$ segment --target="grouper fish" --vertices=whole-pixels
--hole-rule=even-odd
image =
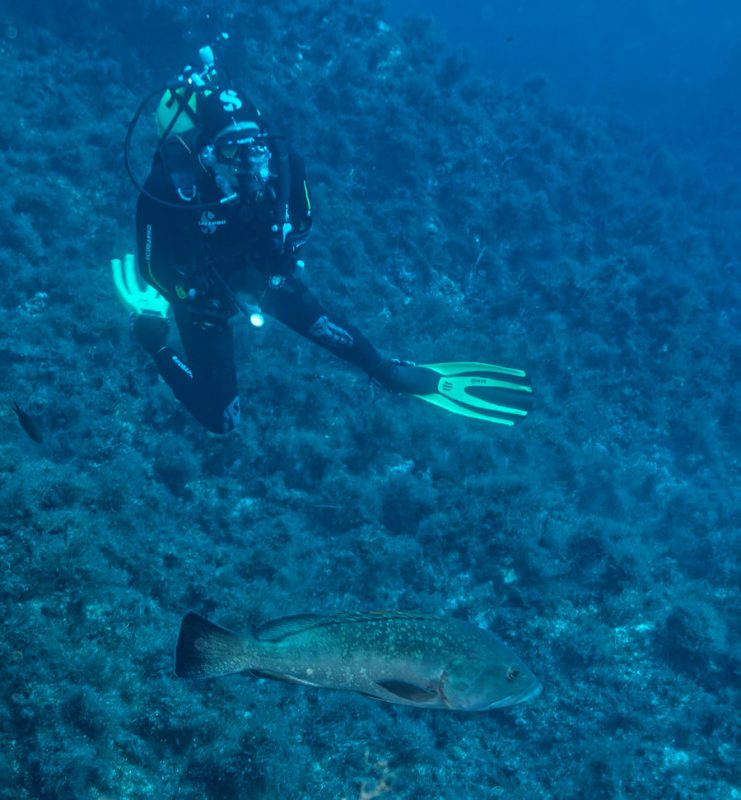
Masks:
[[[357,612],[286,617],[265,623],[253,635],[240,635],[219,626],[192,611],[183,617],[175,654],[175,674],[182,678],[209,678],[247,671],[261,677],[279,679],[314,687],[352,691],[383,701],[419,707],[471,711],[482,711],[522,703],[539,695],[542,685],[513,652],[488,631],[458,619],[408,612]]]

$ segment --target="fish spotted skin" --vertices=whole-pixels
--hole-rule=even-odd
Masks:
[[[175,674],[184,678],[205,678],[247,671],[266,677],[323,688],[353,691],[384,701],[420,707],[459,710],[484,710],[522,703],[538,695],[542,686],[515,654],[490,632],[458,619],[416,613],[379,611],[286,617],[265,624],[253,635],[238,635],[190,611],[183,618],[176,649]]]

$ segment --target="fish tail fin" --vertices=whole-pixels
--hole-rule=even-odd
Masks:
[[[254,663],[254,659],[251,655],[250,639],[215,624],[195,612],[189,611],[182,620],[175,652],[175,674],[182,678],[207,678],[236,673],[250,668]]]

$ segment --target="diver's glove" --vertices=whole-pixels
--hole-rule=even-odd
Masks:
[[[440,376],[433,370],[417,366],[412,362],[395,359],[384,359],[371,374],[371,378],[389,391],[415,395],[424,395],[431,394],[437,391],[437,387]]]
[[[141,313],[143,314],[132,314],[132,331],[134,336],[139,343],[149,354],[153,356],[165,345],[169,332],[169,323],[167,319],[158,315]]]

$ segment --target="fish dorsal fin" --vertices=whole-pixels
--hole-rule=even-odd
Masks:
[[[303,614],[280,618],[275,620],[268,621],[259,627],[255,635],[258,640],[277,642],[289,636],[301,633],[311,628],[317,627],[321,625],[325,622],[326,618],[315,614]]]
[[[266,622],[259,627],[255,635],[258,640],[276,642],[296,634],[302,633],[312,628],[351,624],[362,624],[395,621],[438,621],[436,616],[415,612],[393,611],[362,611],[360,612],[339,612],[325,615],[317,614],[304,614],[285,617]]]
[[[395,680],[377,681],[378,686],[402,699],[410,702],[421,703],[432,701],[437,697],[437,693],[433,690],[402,681]]]

